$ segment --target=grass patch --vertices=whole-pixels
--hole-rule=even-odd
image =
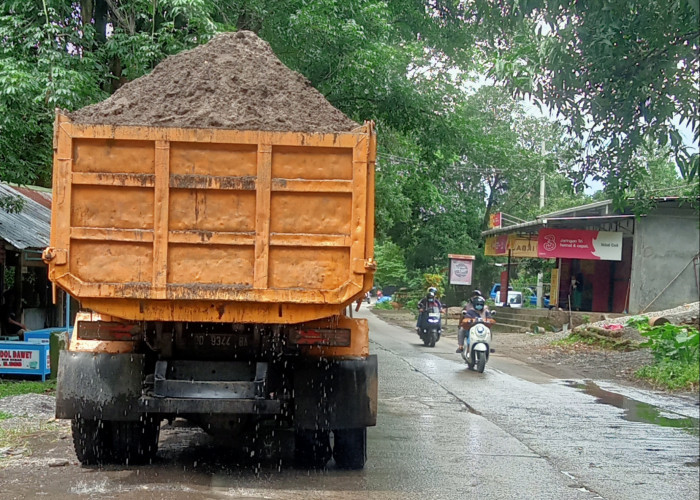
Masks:
[[[25,394],[43,394],[54,395],[56,387],[56,380],[48,380],[44,382],[38,381],[10,380],[2,379],[0,382],[0,398]]]
[[[384,302],[379,302],[375,303],[374,307],[377,309],[382,310],[393,310],[394,308],[389,300]]]
[[[27,433],[17,429],[0,429],[0,447],[7,448],[12,448],[16,449],[25,447],[26,443],[26,439]]]
[[[12,418],[12,415],[8,413],[0,411],[0,421],[10,419],[8,418]]]
[[[562,347],[568,347],[580,344],[597,347],[605,349],[618,349],[619,347],[615,341],[590,337],[585,337],[573,332],[568,337],[551,343],[551,345]]]
[[[655,386],[662,387],[672,390],[682,390],[697,391],[700,385],[700,364],[693,362],[689,363],[670,360],[665,360],[641,368],[634,373],[638,378],[647,380]]]

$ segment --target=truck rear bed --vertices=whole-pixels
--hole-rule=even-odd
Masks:
[[[371,286],[373,239],[375,135],[371,122],[349,133],[332,134],[80,125],[59,112],[56,119],[51,246],[45,253],[51,279],[94,311],[130,320],[295,323],[334,315]]]

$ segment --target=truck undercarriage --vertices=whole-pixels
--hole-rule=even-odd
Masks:
[[[350,344],[358,337],[366,336],[366,328],[357,328],[358,321],[343,317],[322,325],[292,325],[138,322],[104,321],[91,314],[78,318],[69,350],[62,351],[59,366],[56,416],[72,420],[74,444],[79,460],[86,464],[111,462],[142,463],[151,460],[157,452],[159,429],[161,421],[184,417],[212,435],[233,437],[238,432],[247,432],[258,422],[265,420],[282,429],[293,429],[295,436],[295,462],[302,467],[322,467],[333,457],[340,468],[363,468],[366,456],[366,427],[376,425],[377,360],[364,349],[351,349]],[[341,355],[347,351],[356,355]]]

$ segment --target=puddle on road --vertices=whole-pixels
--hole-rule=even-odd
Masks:
[[[647,423],[667,427],[680,428],[696,436],[700,435],[700,419],[677,414],[650,404],[641,402],[601,388],[592,381],[581,383],[567,380],[566,385],[581,390],[586,393],[597,398],[596,402],[610,405],[625,410],[624,419],[631,422]]]

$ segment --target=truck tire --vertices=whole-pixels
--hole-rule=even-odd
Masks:
[[[81,464],[86,465],[100,465],[108,462],[109,447],[108,430],[103,421],[79,418],[74,418],[71,423],[73,443],[76,455]]]
[[[324,468],[332,456],[329,431],[325,430],[315,430],[297,429],[295,432],[295,450],[294,455],[295,459],[295,463],[298,467],[318,469]]]
[[[338,467],[344,469],[352,469],[356,470],[364,468],[366,460],[367,440],[366,427],[353,429],[339,429],[334,431],[334,441],[333,456]]]
[[[160,422],[153,417],[144,416],[140,421],[114,421],[110,422],[111,430],[112,460],[119,464],[131,465],[149,463],[155,456],[157,452],[160,427]]]

